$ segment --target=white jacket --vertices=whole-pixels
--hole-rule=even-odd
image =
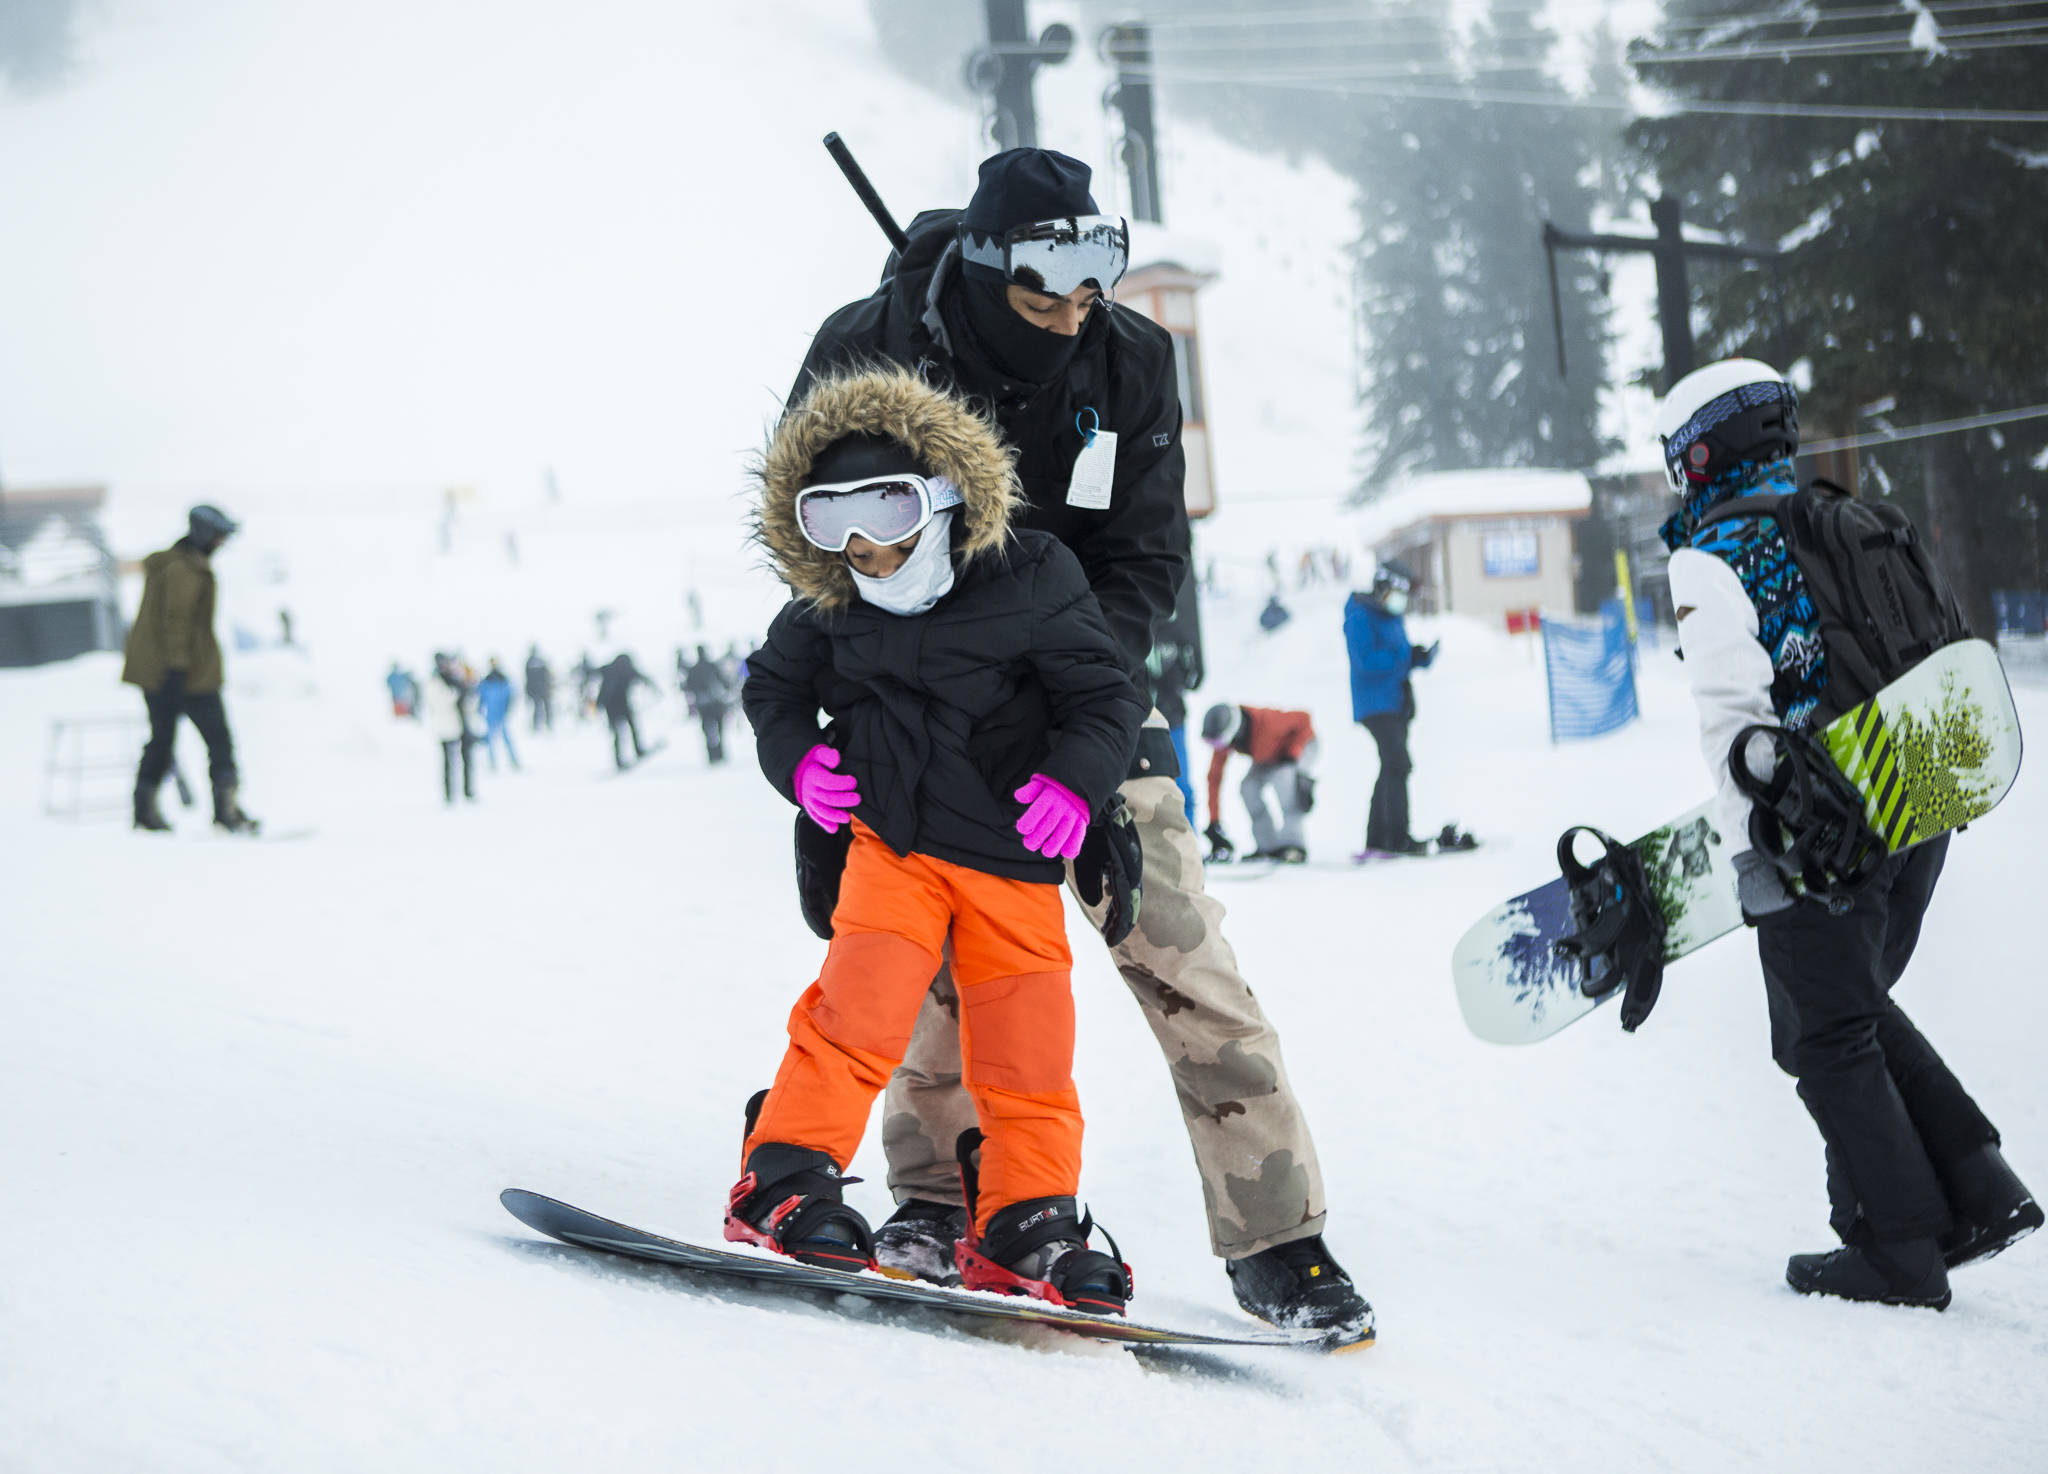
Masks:
[[[1748,848],[1750,801],[1736,788],[1729,766],[1729,751],[1737,733],[1748,724],[1780,725],[1770,696],[1775,673],[1771,656],[1760,641],[1758,614],[1735,571],[1719,557],[1691,547],[1673,551],[1668,567],[1671,596],[1677,614],[1684,669],[1697,704],[1701,723],[1701,748],[1715,786],[1717,824],[1734,853]],[[1771,749],[1767,743],[1753,739],[1748,757],[1752,772],[1761,778],[1771,773]]]
[[[431,736],[438,742],[458,741],[473,728],[474,696],[459,693],[436,673],[422,682],[420,702],[423,723]]]

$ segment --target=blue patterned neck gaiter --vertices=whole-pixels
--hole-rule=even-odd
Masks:
[[[1772,704],[1784,728],[1801,732],[1811,726],[1814,709],[1827,683],[1827,669],[1817,613],[1775,518],[1734,518],[1699,531],[1698,520],[1710,510],[1736,497],[1790,495],[1798,489],[1792,461],[1788,458],[1764,465],[1744,464],[1689,494],[1678,512],[1664,523],[1659,533],[1668,548],[1692,547],[1720,558],[1735,572],[1758,615],[1759,639],[1773,662]]]

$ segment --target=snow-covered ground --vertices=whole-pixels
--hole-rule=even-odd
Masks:
[[[1498,898],[1542,878],[1566,822],[1640,829],[1704,793],[1684,692],[1668,653],[1645,663],[1642,724],[1592,745],[1549,747],[1534,652],[1467,622],[1417,623],[1444,653],[1419,684],[1417,826],[1457,817],[1489,846],[1445,862],[1226,881],[1232,939],[1283,1036],[1325,1160],[1335,1247],[1379,1309],[1381,1345],[1334,1361],[1256,1352],[1157,1365],[1041,1332],[977,1331],[768,1298],[539,1245],[494,1200],[523,1184],[662,1231],[715,1238],[745,1097],[774,1067],[785,1013],[822,954],[792,904],[788,811],[742,758],[709,770],[669,698],[649,713],[676,740],[643,771],[615,779],[596,725],[523,740],[526,773],[483,776],[476,806],[446,811],[429,741],[383,707],[382,663],[440,642],[516,657],[538,635],[561,657],[607,601],[652,671],[687,630],[674,582],[690,556],[718,639],[757,631],[776,593],[740,552],[737,525],[624,506],[587,517],[538,505],[433,553],[433,514],[374,506],[272,514],[222,557],[224,619],[269,635],[271,606],[289,600],[307,648],[231,655],[231,702],[254,812],[315,837],[263,845],[215,839],[186,811],[173,838],[43,817],[36,779],[52,717],[140,712],[111,655],[0,677],[1,1175],[12,1200],[0,1228],[0,1394],[10,1471],[840,1468],[894,1471],[926,1459],[1213,1469],[2037,1469],[2048,1430],[2048,1242],[1961,1274],[1945,1316],[1801,1301],[1780,1282],[1783,1255],[1826,1242],[1819,1142],[1769,1053],[1751,944],[1734,938],[1675,969],[1655,1018],[1630,1039],[1606,1015],[1526,1052],[1481,1046],[1459,1024],[1446,961],[1459,931]],[[2038,946],[2025,921],[2048,799],[2030,780],[1958,844],[1904,997],[2005,1130],[2021,1171],[2048,1181],[2048,1112],[2036,1045],[2048,1027]],[[1132,1258],[1146,1317],[1204,1327],[1238,1322],[1206,1235],[1168,1074],[1104,952],[1077,931],[1078,1077],[1091,1122],[1085,1192]],[[1314,848],[1331,857],[1356,844],[1373,761],[1347,715],[1336,588],[1290,593],[1294,622],[1261,635],[1262,548],[1222,523],[1203,532],[1224,586],[1206,608],[1213,674],[1198,698],[1309,705],[1325,736]],[[2048,731],[2048,693],[2021,692],[2025,719]],[[387,574],[366,588],[352,574],[373,546]],[[853,1198],[880,1217],[886,1194],[872,1178]]]

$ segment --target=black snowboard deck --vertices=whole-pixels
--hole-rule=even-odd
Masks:
[[[710,1247],[670,1239],[610,1220],[541,1194],[514,1188],[501,1192],[500,1201],[511,1214],[532,1229],[569,1245],[671,1265],[690,1273],[747,1281],[771,1287],[856,1295],[873,1300],[919,1305],[949,1315],[1047,1325],[1092,1339],[1135,1345],[1237,1346],[1319,1349],[1328,1343],[1326,1332],[1272,1329],[1227,1333],[1185,1331],[1065,1309],[1029,1298],[944,1288],[913,1280],[899,1280],[877,1273],[825,1269],[782,1258]]]

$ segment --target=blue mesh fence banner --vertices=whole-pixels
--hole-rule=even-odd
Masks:
[[[1618,609],[1594,625],[1545,615],[1542,626],[1549,693],[1549,714],[1552,742],[1593,738],[1618,729],[1639,716],[1632,649]]]

